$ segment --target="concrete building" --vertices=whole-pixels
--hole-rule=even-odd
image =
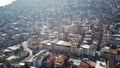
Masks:
[[[20,44],[18,44],[13,46],[7,47],[7,48],[3,50],[3,54],[4,53],[9,56],[14,55],[15,55],[22,49],[22,45]]]

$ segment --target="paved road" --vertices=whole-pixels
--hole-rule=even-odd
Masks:
[[[23,49],[29,52],[31,54],[20,62],[26,62],[24,61],[31,59],[29,58],[33,57],[33,53],[32,55],[33,51],[27,46],[29,46],[27,41],[23,41],[25,42],[22,42]]]
[[[29,47],[28,42],[25,41],[21,44],[23,45],[23,49],[27,51],[29,51],[31,57],[33,55],[32,52],[32,50],[28,47],[28,45]]]

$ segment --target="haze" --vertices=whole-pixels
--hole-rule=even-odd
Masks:
[[[0,6],[4,6],[9,4],[13,2],[14,1],[16,0],[0,0]]]

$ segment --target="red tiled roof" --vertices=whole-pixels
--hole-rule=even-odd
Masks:
[[[91,61],[81,61],[80,66],[89,67],[90,67]]]
[[[55,58],[55,56],[53,55],[49,56],[47,59],[47,63],[49,63],[54,62]]]
[[[110,48],[110,53],[117,53],[118,51],[118,49],[114,49]]]
[[[57,59],[58,62],[60,62],[64,63],[65,57],[64,55],[60,55]]]

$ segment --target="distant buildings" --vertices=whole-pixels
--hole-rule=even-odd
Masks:
[[[61,1],[53,0],[52,2],[41,0],[42,1],[37,0],[35,1],[29,0],[29,2],[25,0],[20,1],[20,0],[9,6],[6,6],[5,9],[0,7],[0,45],[3,45],[1,50],[0,57],[0,68],[12,67],[19,68],[29,67],[38,68],[92,68],[120,68],[120,24],[113,21],[114,17],[116,17],[119,7],[118,0],[101,1],[95,0],[59,0]],[[17,3],[19,2],[20,4]]]

